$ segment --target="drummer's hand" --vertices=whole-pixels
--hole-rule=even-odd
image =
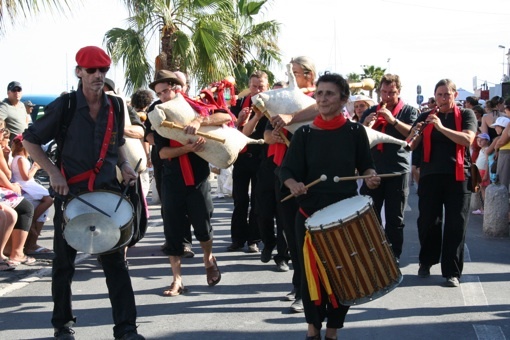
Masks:
[[[125,162],[126,163],[122,163],[121,170],[122,175],[124,184],[128,184],[132,187],[134,185],[138,176],[138,175],[134,170],[129,163]]]
[[[187,144],[184,145],[185,148],[188,153],[191,152],[200,152],[204,150],[206,141],[205,138],[201,137],[198,137],[194,142],[190,139]]]
[[[307,188],[306,188],[304,183],[300,182],[292,181],[291,183],[287,182],[286,185],[289,189],[292,195],[295,196],[299,196],[307,193]]]
[[[54,192],[60,195],[61,196],[67,196],[69,192],[69,188],[66,180],[63,176],[59,171],[58,171],[53,174],[49,173],[49,181],[50,185]]]
[[[276,116],[270,118],[270,120],[272,125],[275,131],[280,131],[283,127],[288,125],[292,121],[293,115],[291,114],[280,114]]]
[[[372,177],[366,178],[365,177],[365,182],[368,188],[371,189],[375,189],[379,186],[381,182],[381,178],[375,173],[371,173]]]

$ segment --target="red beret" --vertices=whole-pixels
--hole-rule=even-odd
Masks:
[[[109,67],[111,63],[111,59],[106,53],[105,51],[98,47],[94,46],[87,46],[80,49],[77,53],[75,58],[78,66],[88,68],[92,68]]]

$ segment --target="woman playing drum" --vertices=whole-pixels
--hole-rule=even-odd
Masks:
[[[376,174],[365,129],[361,125],[346,120],[342,113],[344,107],[349,97],[349,87],[345,79],[339,75],[327,73],[318,79],[315,96],[320,114],[315,119],[311,125],[304,126],[297,130],[282,165],[280,179],[293,195],[298,196],[299,211],[296,217],[296,236],[301,267],[304,273],[303,249],[305,233],[304,220],[316,211],[336,202],[357,195],[357,186],[355,181],[345,181],[334,183],[331,179],[337,176],[354,176],[357,169],[360,174],[373,176],[365,179],[368,187],[375,188],[380,184],[380,178]],[[336,339],[337,328],[343,328],[343,323],[349,307],[328,301],[325,297],[318,306],[311,300],[305,276],[303,275],[302,285],[305,314],[308,325],[307,339],[320,339],[320,331],[323,321],[327,318],[326,339]],[[330,179],[308,188],[304,185],[320,178],[323,173]],[[322,296],[327,296],[322,286]],[[333,308],[337,304],[339,308]]]

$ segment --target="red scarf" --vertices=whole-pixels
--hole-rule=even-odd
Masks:
[[[184,180],[186,186],[191,186],[195,185],[194,175],[192,167],[189,159],[188,154],[184,154],[178,157],[181,169],[181,170]],[[179,147],[184,145],[180,143],[179,142],[174,140],[170,140],[170,147]]]
[[[378,115],[376,121],[372,127],[374,129],[378,129],[376,128],[381,127],[380,132],[385,133],[388,122],[386,120],[382,115]],[[394,117],[396,117],[401,110],[405,104],[404,103],[400,98],[398,102],[395,107],[391,112]],[[377,150],[383,152],[383,143],[381,143],[377,145]],[[377,109],[376,107],[376,112],[381,109],[381,104],[378,104]]]
[[[456,144],[456,164],[455,173],[457,181],[461,181],[465,180],[464,165],[464,159],[465,147],[460,145],[461,144]],[[423,152],[424,150],[423,159],[424,162],[430,162],[431,148],[432,147],[431,140],[432,131],[434,127],[434,124],[427,124],[423,132]],[[455,104],[454,111],[454,115],[456,130],[458,131],[462,131],[462,118],[460,109]]]
[[[319,128],[325,130],[332,130],[337,129],[343,126],[347,121],[343,114],[340,114],[336,116],[331,120],[328,121],[324,120],[321,114],[320,114],[318,115],[317,115],[313,122],[314,125]]]
[[[267,156],[269,157],[274,155],[273,160],[273,161],[277,166],[281,166],[284,157],[287,150],[287,146],[283,143],[275,143],[269,145],[268,148]],[[284,129],[280,130],[285,134],[283,135],[288,136],[288,131]]]

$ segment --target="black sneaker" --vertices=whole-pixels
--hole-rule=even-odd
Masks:
[[[421,264],[418,271],[418,276],[422,278],[426,278],[430,276],[430,270],[431,266]]]
[[[122,337],[118,338],[115,339],[117,340],[145,340],[145,336],[144,338],[142,335],[135,333],[137,332],[132,331],[132,332],[125,333]]]
[[[272,256],[272,254],[273,248],[265,246],[261,253],[261,262],[266,263],[267,263],[271,260]]]
[[[74,330],[68,327],[61,327],[63,328],[55,329],[54,338],[60,340],[73,340],[75,339],[74,334],[75,334]]]

